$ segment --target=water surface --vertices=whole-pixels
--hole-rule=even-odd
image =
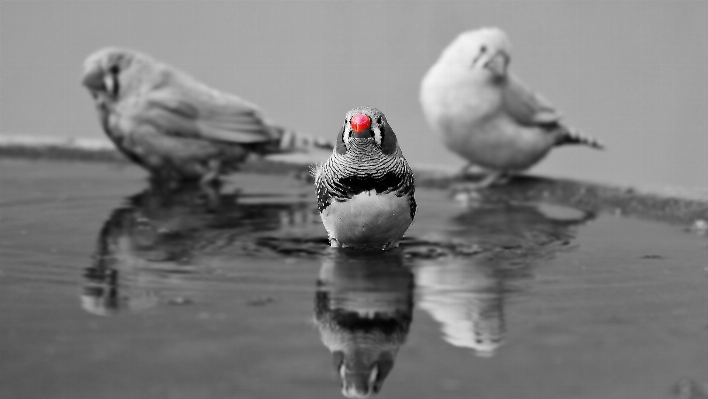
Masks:
[[[288,176],[238,174],[218,192],[186,189],[163,192],[145,183],[142,172],[130,165],[1,160],[0,289],[0,384],[1,397],[34,398],[272,398],[342,397],[342,384],[349,395],[380,390],[379,398],[507,398],[705,398],[708,387],[708,241],[678,226],[539,203],[460,203],[442,190],[418,189],[419,212],[400,249],[381,254],[328,249],[310,184]]]

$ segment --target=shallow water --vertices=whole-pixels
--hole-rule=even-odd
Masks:
[[[339,364],[348,394],[380,388],[380,398],[668,398],[708,398],[708,241],[677,226],[538,203],[462,205],[440,190],[418,189],[419,212],[400,250],[374,254],[328,249],[310,185],[288,176],[237,174],[219,193],[189,190],[162,192],[148,188],[141,171],[130,165],[11,160],[1,160],[0,297],[0,396],[10,398],[272,398],[342,397]]]

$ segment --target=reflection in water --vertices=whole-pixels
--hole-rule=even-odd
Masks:
[[[455,258],[432,262],[422,262],[416,269],[416,277],[420,298],[418,306],[429,313],[441,326],[444,339],[453,346],[470,348],[479,356],[488,357],[493,356],[497,348],[502,342],[504,331],[503,302],[504,294],[504,280],[494,275],[493,269],[477,262],[476,259]]]
[[[84,287],[81,295],[82,307],[90,313],[101,315],[111,315],[122,309],[138,310],[151,307],[160,302],[156,290],[167,285],[174,286],[184,282],[184,276],[196,271],[195,259],[198,255],[227,248],[247,253],[261,249],[254,244],[253,233],[294,229],[304,225],[315,225],[319,222],[315,206],[292,198],[245,195],[237,193],[220,194],[217,189],[206,191],[203,187],[185,186],[166,188],[152,186],[144,191],[128,198],[125,205],[113,211],[100,232],[92,265],[84,270]]]
[[[413,300],[413,276],[410,270],[403,265],[403,257],[400,248],[387,251],[361,251],[331,248],[323,260],[317,284],[315,317],[322,341],[332,353],[336,370],[341,378],[343,394],[348,397],[368,397],[379,392],[386,377],[392,369],[399,348],[405,341],[412,320]]]
[[[453,227],[449,234],[453,239],[473,242],[489,249],[480,255],[469,257],[451,257],[430,261],[419,261],[415,270],[420,299],[419,306],[430,314],[441,326],[443,337],[451,345],[472,349],[477,356],[491,357],[502,343],[505,330],[504,309],[505,295],[512,291],[513,281],[530,275],[532,267],[550,259],[567,245],[574,236],[573,226],[589,219],[589,215],[576,210],[524,205],[504,204],[471,208],[453,220]]]
[[[121,309],[139,310],[151,307],[158,303],[158,298],[150,288],[151,283],[142,281],[141,276],[131,276],[137,277],[137,281],[128,282],[120,280],[124,277],[113,257],[96,256],[92,266],[85,269],[83,274],[84,284],[80,298],[82,308],[92,314],[103,316],[113,315]]]

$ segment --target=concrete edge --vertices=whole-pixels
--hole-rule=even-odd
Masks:
[[[708,189],[665,189],[625,187],[563,179],[524,175],[515,177],[510,184],[479,191],[480,195],[486,199],[504,201],[545,201],[579,208],[594,212],[608,212],[684,224],[708,220]],[[0,158],[57,159],[78,161],[127,162],[107,138],[57,138],[53,137],[5,135],[0,134]],[[308,174],[310,164],[326,159],[327,154],[321,153],[314,159],[303,154],[283,155],[255,159],[243,165],[242,171],[257,173],[290,174]],[[450,167],[431,165],[412,165],[416,175],[416,184],[421,187],[443,189],[448,189],[463,182],[455,175],[456,170]]]

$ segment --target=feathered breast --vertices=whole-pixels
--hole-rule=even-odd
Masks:
[[[345,201],[362,192],[374,191],[378,194],[387,194],[393,192],[399,197],[409,195],[411,202],[411,217],[415,215],[416,206],[413,198],[414,190],[414,176],[408,164],[399,151],[390,156],[384,156],[381,152],[371,145],[351,145],[349,150],[345,154],[341,155],[336,152],[324,163],[317,170],[315,183],[318,200],[318,206],[320,213],[324,210],[334,201]]]

